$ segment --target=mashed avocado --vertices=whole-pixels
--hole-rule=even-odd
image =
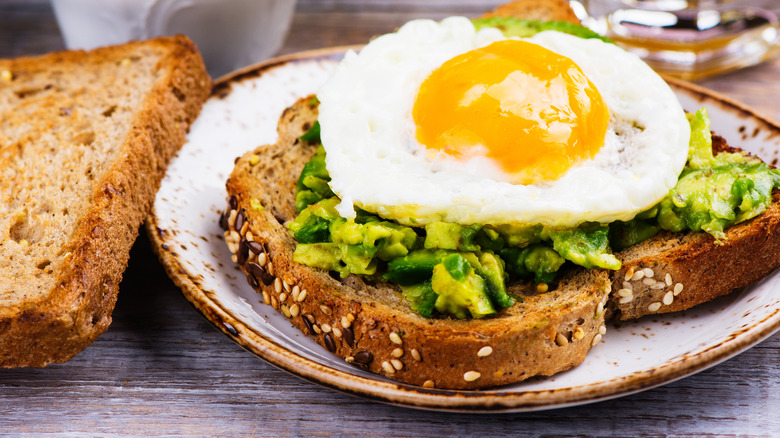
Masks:
[[[513,305],[519,298],[508,293],[506,284],[517,279],[531,279],[538,283],[550,283],[564,264],[571,263],[588,268],[620,269],[620,262],[612,253],[650,238],[662,229],[672,231],[704,231],[719,239],[725,239],[724,230],[729,226],[756,216],[765,210],[771,201],[773,189],[780,187],[780,172],[744,153],[723,153],[713,156],[709,119],[704,109],[688,116],[692,131],[688,160],[677,184],[660,203],[629,221],[609,224],[585,224],[573,229],[548,229],[540,225],[523,226],[507,225],[465,225],[437,222],[414,228],[398,224],[360,210],[353,221],[339,216],[335,208],[340,201],[329,188],[330,177],[325,166],[325,153],[321,146],[303,169],[297,184],[296,203],[299,215],[288,227],[298,244],[294,256],[296,262],[339,273],[343,278],[352,273],[398,284],[410,307],[426,318],[438,313],[461,318],[483,318]],[[318,124],[306,134],[306,141],[319,142]]]

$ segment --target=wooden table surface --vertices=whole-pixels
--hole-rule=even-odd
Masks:
[[[461,436],[465,435],[604,436],[727,435],[780,436],[780,333],[714,368],[661,387],[618,399],[578,407],[522,414],[474,415],[421,411],[380,404],[344,395],[301,380],[271,366],[234,344],[217,331],[189,304],[158,263],[145,236],[141,235],[133,248],[110,329],[91,346],[68,363],[40,369],[0,370],[0,434],[130,435],[143,434],[182,435],[359,436]],[[372,35],[389,31],[415,16],[439,18],[455,14],[476,15],[500,2],[492,0],[300,0],[283,53],[328,46],[364,42]],[[0,0],[0,57],[31,55],[61,49],[63,45],[49,4],[41,0]],[[780,59],[700,83],[749,105],[775,120],[780,119]]]

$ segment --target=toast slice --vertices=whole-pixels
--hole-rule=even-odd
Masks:
[[[756,217],[728,228],[725,232],[726,238],[720,243],[707,233],[701,232],[676,233],[662,232],[650,239],[615,254],[622,261],[622,268],[610,274],[614,291],[609,300],[608,315],[611,319],[628,320],[654,314],[674,312],[687,309],[753,284],[780,266],[780,191],[775,190],[772,202],[764,213]],[[727,145],[726,139],[713,134],[713,153],[739,151]]]
[[[604,309],[610,286],[605,271],[576,270],[564,275],[554,290],[538,294],[534,285],[513,283],[508,290],[523,297],[522,301],[492,318],[467,320],[423,318],[411,309],[395,285],[349,276],[343,280],[331,277],[327,272],[292,262],[296,243],[284,225],[296,217],[294,197],[296,182],[304,165],[315,152],[317,145],[298,139],[317,119],[317,109],[307,97],[284,111],[278,126],[279,139],[275,145],[259,147],[239,159],[226,185],[230,198],[221,220],[227,244],[250,284],[262,295],[265,302],[287,317],[293,325],[331,352],[355,365],[400,381],[426,387],[475,389],[517,382],[536,375],[547,376],[570,368],[582,362],[588,350],[599,342],[604,332]]]
[[[531,20],[548,21],[558,21],[569,22],[575,24],[581,24],[580,20],[570,6],[568,0],[517,0],[498,6],[493,10],[483,15],[482,18],[499,17],[511,17]]]
[[[0,367],[41,366],[54,362],[64,362],[93,342],[109,325],[120,282],[140,224],[149,211],[168,163],[185,140],[185,134],[210,92],[210,81],[195,45],[184,37],[169,37],[88,51],[72,51],[0,61],[0,273]]]

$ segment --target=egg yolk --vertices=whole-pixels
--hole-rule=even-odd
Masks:
[[[415,100],[412,116],[416,126],[416,139],[427,149],[462,161],[482,155],[496,163],[507,173],[514,184],[531,184],[557,179],[573,166],[594,156],[603,145],[609,117],[607,108],[599,92],[572,60],[533,43],[516,40],[503,40],[450,59],[431,73],[421,85]]]

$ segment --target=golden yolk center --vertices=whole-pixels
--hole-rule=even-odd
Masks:
[[[413,107],[412,116],[416,125],[416,139],[429,150],[441,152],[461,161],[480,156],[488,157],[511,176],[511,183],[528,184],[557,179],[571,167],[594,156],[603,145],[609,117],[607,108],[596,88],[572,60],[533,43],[515,40],[504,40],[454,57],[432,72],[420,87]]]

